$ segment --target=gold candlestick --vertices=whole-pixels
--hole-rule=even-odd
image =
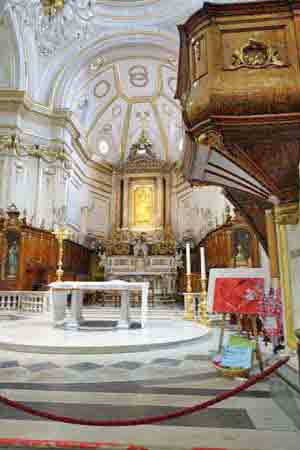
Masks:
[[[205,325],[208,326],[210,325],[210,321],[208,317],[207,306],[207,279],[205,278],[200,278],[200,284],[201,288],[200,297],[200,322]]]
[[[58,261],[57,265],[58,267],[56,273],[58,282],[61,282],[63,277],[64,272],[62,268],[63,266],[63,244],[64,240],[68,238],[70,234],[69,230],[65,227],[63,226],[59,228],[54,232],[54,233],[58,241]]]
[[[192,277],[191,273],[187,273],[186,276],[187,283],[186,290],[187,291],[184,295],[185,299],[185,311],[184,318],[187,320],[193,320],[194,318],[193,303],[192,284]]]

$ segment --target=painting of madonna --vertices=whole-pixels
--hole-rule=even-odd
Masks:
[[[236,278],[229,278],[217,277],[215,281],[215,285],[213,309],[214,313],[229,313],[252,314],[257,314],[259,310],[259,306],[263,300],[264,292],[264,278],[244,278],[240,277]]]

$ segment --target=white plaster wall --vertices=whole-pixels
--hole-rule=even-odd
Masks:
[[[8,28],[4,21],[0,19],[0,88],[5,88],[12,87],[12,76],[14,69],[14,58],[13,49],[11,44],[10,33]]]
[[[268,281],[267,285],[270,285],[271,276],[270,271],[270,261],[268,256],[261,244],[259,244],[259,251],[260,261],[260,265],[265,271],[268,277]]]
[[[67,221],[70,226],[77,231],[80,231],[81,219],[81,213],[80,192],[80,188],[77,183],[74,182],[74,180],[70,180],[68,184],[67,208]]]
[[[196,242],[199,242],[210,230],[215,228],[218,225],[222,225],[225,220],[225,208],[229,203],[223,194],[221,188],[213,186],[206,186],[199,188],[187,188],[177,192],[176,197],[176,208],[173,209],[173,214],[172,221],[174,225],[174,228],[179,239],[186,233],[191,233]],[[233,207],[229,205],[232,211]]]
[[[100,237],[104,237],[108,233],[110,226],[110,198],[102,195],[96,192],[90,191],[89,196],[89,202],[87,224],[87,232],[95,234]]]
[[[287,234],[287,238],[289,258],[290,279],[291,287],[291,291],[293,306],[293,325],[295,329],[300,327],[300,224],[295,225],[288,225],[286,230]]]

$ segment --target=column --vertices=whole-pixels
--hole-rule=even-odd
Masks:
[[[143,285],[142,289],[142,293],[141,310],[141,327],[144,328],[147,320],[148,312],[148,299],[149,287],[149,283],[147,282]]]
[[[157,198],[156,218],[156,224],[154,224],[158,227],[162,227],[163,225],[163,215],[164,211],[163,210],[164,206],[163,201],[163,178],[161,175],[157,177],[156,181],[157,189],[157,194],[156,192]]]
[[[272,284],[273,286],[273,280],[275,279],[279,280],[279,272],[278,251],[277,242],[276,229],[274,220],[273,211],[271,210],[265,210],[266,218],[266,228],[267,232],[268,250],[270,261],[270,270],[271,274]]]
[[[123,290],[121,293],[121,302],[120,315],[120,319],[118,323],[117,328],[122,329],[128,329],[130,326],[130,320],[129,301],[130,299],[128,290]]]
[[[125,176],[124,179],[123,199],[123,228],[128,229],[129,225],[129,180],[127,176]]]
[[[118,200],[120,189],[120,181],[117,176],[115,170],[112,175],[112,187],[111,208],[111,229],[115,229],[114,228],[119,226],[119,222],[118,215],[120,212],[120,205],[118,204]],[[119,180],[119,185],[118,183]]]
[[[63,325],[64,323],[65,316],[66,312],[67,300],[67,291],[51,289],[50,294],[51,303],[52,309],[52,319],[53,325],[54,327]]]
[[[171,178],[170,180],[170,175],[166,175],[165,178],[166,182],[165,201],[165,209],[166,225],[172,224],[171,223],[171,188],[170,184]]]
[[[79,289],[76,289],[72,290],[71,304],[70,311],[70,316],[68,313],[67,319],[65,323],[65,327],[67,328],[74,329],[78,329],[80,325],[81,322],[83,322],[83,318],[81,313],[83,301],[83,291]]]
[[[296,349],[296,338],[294,334],[294,330],[297,326],[294,326],[293,301],[293,288],[291,276],[290,257],[287,236],[287,225],[297,225],[299,218],[299,204],[295,202],[295,203],[279,205],[275,206],[274,210],[274,214],[276,226],[276,233],[278,240],[278,245],[279,265],[282,296],[282,299],[284,303],[284,316],[285,334],[288,345],[291,349]]]

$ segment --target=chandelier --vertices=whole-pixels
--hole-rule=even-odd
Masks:
[[[26,25],[31,26],[34,31],[36,40],[41,54],[47,56],[54,54],[60,48],[66,47],[70,43],[86,39],[90,36],[92,22],[95,15],[95,5],[97,0],[8,0],[8,3],[16,13],[19,19]]]

